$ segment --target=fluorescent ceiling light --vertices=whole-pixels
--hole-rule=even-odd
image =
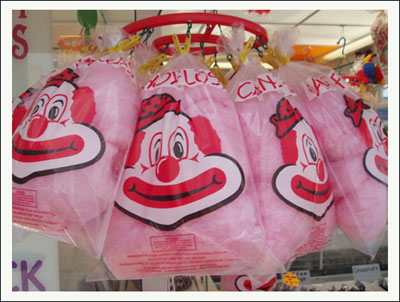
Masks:
[[[360,39],[345,45],[344,51],[344,55],[347,55],[362,48],[370,45],[373,44],[373,40],[370,34]],[[343,48],[342,47],[340,48],[327,54],[322,57],[323,61],[331,61],[338,58],[342,56],[342,52]]]
[[[222,69],[232,69],[232,65],[228,62],[218,62],[218,66]],[[273,67],[266,63],[261,63],[264,68],[271,70],[273,69]]]

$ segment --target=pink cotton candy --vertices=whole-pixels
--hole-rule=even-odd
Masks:
[[[336,227],[333,199],[326,169],[314,130],[309,124],[307,119],[303,119],[298,103],[287,86],[275,78],[257,62],[248,61],[244,64],[227,86],[231,96],[235,101],[255,177],[267,243],[273,254],[282,265],[298,256],[322,249],[330,239]],[[304,179],[301,184],[308,183],[315,192],[319,189],[325,191],[312,195],[305,195],[295,188],[300,185],[299,179]],[[280,267],[270,267],[267,272],[278,272]],[[307,146],[313,146],[311,153]]]
[[[248,161],[246,148],[234,106],[220,83],[192,54],[186,54],[175,58],[146,85],[142,93],[142,103],[135,136],[127,162],[109,228],[103,253],[104,262],[116,279],[136,279],[159,275],[196,274],[225,274],[242,272],[250,272],[270,266],[274,258],[268,257],[252,174]]]
[[[324,154],[328,161],[328,167],[335,199],[336,218],[339,226],[355,248],[372,257],[376,254],[387,220],[387,158],[388,154],[387,149],[388,139],[383,129],[383,123],[377,114],[367,105],[353,93],[349,93],[348,88],[342,79],[339,86],[337,82],[340,77],[332,72],[328,75],[317,71],[315,64],[301,64],[291,63],[278,70],[278,76],[294,86],[299,94],[303,96],[304,113],[315,127]],[[304,79],[294,79],[291,75],[301,69]],[[318,86],[313,87],[312,83],[323,83],[320,87],[325,87],[317,93]]]
[[[13,223],[18,226],[39,232],[73,244],[84,250],[93,257],[100,257],[118,183],[134,128],[139,102],[138,90],[127,59],[122,57],[106,57],[99,59],[86,57],[63,71],[49,77],[41,89],[30,111],[13,136]]]

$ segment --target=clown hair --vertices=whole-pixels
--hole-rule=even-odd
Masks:
[[[215,130],[208,119],[202,116],[196,116],[189,121],[189,124],[194,134],[194,138],[195,142],[199,149],[203,154],[208,154],[221,153],[221,141],[217,134]]]
[[[74,90],[73,93],[73,103],[71,106],[71,116],[74,122],[84,123],[89,124],[91,123],[96,113],[95,106],[94,93],[91,88],[87,87],[81,87]]]

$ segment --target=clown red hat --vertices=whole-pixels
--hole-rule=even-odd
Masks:
[[[158,94],[154,95],[149,98],[143,100],[140,108],[138,120],[136,127],[136,133],[146,128],[155,122],[161,119],[168,112],[175,112],[176,114],[180,114],[180,100],[176,101],[171,95],[163,93],[165,94]]]
[[[270,119],[271,123],[273,123],[276,127],[276,133],[277,137],[282,138],[294,128],[297,123],[303,119],[303,117],[299,111],[291,105],[287,99],[283,98],[277,104],[276,114],[272,115]]]
[[[363,109],[370,109],[370,106],[369,106],[362,101],[362,99],[359,99],[356,101],[344,95],[345,102],[347,107],[346,108],[344,114],[352,119],[355,126],[358,127],[361,125]]]
[[[76,88],[78,87],[73,83],[74,79],[78,78],[79,76],[70,68],[66,68],[65,70],[48,79],[43,89],[50,86],[60,87],[64,82],[68,82]]]

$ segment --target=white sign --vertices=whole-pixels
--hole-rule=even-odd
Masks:
[[[35,233],[31,233],[18,230],[13,230],[13,237],[21,237],[13,244],[12,267],[12,291],[56,291],[60,289],[59,282],[58,253],[58,245],[57,241]]]
[[[292,271],[292,273],[296,274],[297,277],[300,281],[300,285],[311,285],[312,283],[310,272],[309,270],[303,270],[301,271]]]
[[[354,280],[369,282],[373,283],[374,282],[379,279],[382,278],[380,270],[379,264],[369,264],[367,265],[356,265],[352,266]]]

